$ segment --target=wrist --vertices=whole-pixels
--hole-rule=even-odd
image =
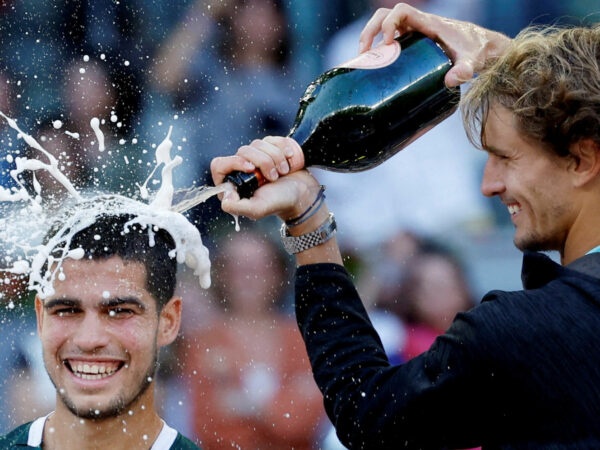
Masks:
[[[280,231],[283,244],[286,251],[290,254],[296,254],[304,252],[327,243],[330,240],[334,237],[337,229],[335,219],[333,214],[329,213],[323,222],[321,222],[314,230],[298,235],[292,235],[288,227],[283,223]]]
[[[325,187],[319,184],[315,181],[315,183],[303,184],[298,183],[298,192],[295,196],[293,201],[289,208],[281,211],[278,215],[280,219],[284,221],[290,228],[294,227],[303,223],[321,207],[325,199]]]
[[[289,227],[293,227],[298,226],[308,221],[311,217],[317,213],[320,208],[324,203],[325,197],[325,186],[321,185],[319,190],[313,202],[299,215],[285,220],[285,224]]]
[[[312,216],[302,223],[297,225],[290,225],[286,222],[281,225],[285,225],[287,231],[290,236],[299,236],[311,232],[315,230],[328,218],[329,214],[329,210],[326,204],[322,203],[315,213],[311,215]]]

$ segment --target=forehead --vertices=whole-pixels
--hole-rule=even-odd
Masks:
[[[491,106],[485,118],[484,135],[484,145],[494,145],[511,140],[519,139],[520,137],[517,129],[514,115],[506,108],[497,104]]]
[[[491,107],[486,117],[482,142],[483,148],[489,152],[501,154],[502,156],[531,155],[536,157],[545,156],[549,156],[551,152],[544,151],[544,147],[542,143],[530,139],[521,133],[517,124],[517,120],[512,112],[499,104]]]
[[[62,264],[61,270],[54,284],[55,291],[54,298],[63,297],[75,298],[104,299],[108,296],[112,297],[119,296],[135,296],[141,298],[150,296],[146,289],[146,271],[144,266],[141,262],[125,261],[120,257],[114,256],[106,259],[82,259],[78,260],[70,259],[65,259]]]

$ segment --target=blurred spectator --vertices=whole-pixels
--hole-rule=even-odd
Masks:
[[[449,245],[442,244],[426,235],[399,230],[393,237],[382,244],[378,262],[373,266],[372,273],[363,275],[363,281],[358,283],[361,295],[371,299],[373,306],[379,310],[388,312],[403,321],[405,334],[401,346],[398,350],[402,361],[410,359],[430,347],[435,337],[445,332],[458,312],[465,311],[475,306],[470,277],[457,251]]]
[[[548,0],[543,2],[538,0],[506,0],[502,2],[498,2],[491,0],[482,1],[484,5],[483,24],[511,36],[515,36],[522,28],[534,24],[546,24],[557,23],[581,25],[587,23],[596,23],[600,18],[600,6],[596,0],[572,0],[568,2],[557,0]]]
[[[68,43],[69,52],[66,56],[66,60],[87,56],[92,60],[102,61],[116,98],[113,107],[122,124],[119,133],[121,137],[128,136],[137,129],[137,123],[146,94],[147,73],[154,54],[171,30],[181,19],[182,12],[193,0],[179,0],[176,7],[167,0],[131,0],[124,2],[117,2],[110,0],[87,0],[75,2],[65,1],[62,11],[60,33]]]
[[[66,63],[63,72],[60,92],[63,109],[60,113],[49,115],[39,122],[37,129],[30,132],[46,150],[53,154],[59,161],[59,168],[80,191],[89,190],[120,193],[131,196],[138,195],[138,184],[142,183],[152,169],[147,166],[149,158],[134,143],[135,139],[124,139],[123,118],[118,115],[119,96],[104,62],[87,58],[77,58]],[[52,177],[45,176],[45,181],[59,191],[62,189]],[[37,150],[29,149],[29,154],[35,158],[41,157]]]
[[[194,430],[204,450],[239,448],[260,450],[291,448],[298,450],[310,450],[314,443],[324,416],[321,396],[314,383],[305,350],[296,325],[291,315],[282,313],[282,309],[288,301],[290,275],[278,249],[267,237],[248,229],[223,239],[215,250],[213,278],[215,295],[222,309],[209,326],[187,336],[186,372],[190,386],[193,409]]]
[[[402,351],[403,359],[408,360],[429,349],[436,337],[444,333],[450,325],[457,313],[467,311],[475,305],[467,276],[460,261],[453,252],[441,246],[435,245],[421,247],[421,251],[407,261],[405,273],[397,292],[388,292],[384,294],[389,298],[382,301],[389,309],[403,319],[406,326],[406,339]]]
[[[145,112],[149,136],[164,133],[157,124],[168,120],[176,128],[175,135],[184,133],[187,165],[189,172],[178,181],[186,187],[193,183],[203,184],[210,181],[207,170],[210,161],[215,155],[226,154],[241,145],[268,134],[288,134],[297,108],[301,88],[288,70],[289,27],[282,2],[278,0],[236,0],[225,2],[215,0],[210,2],[198,0],[187,13],[185,18],[161,48],[152,71],[152,86],[156,96]],[[166,111],[172,112],[167,119]],[[171,120],[177,114],[176,121]]]
[[[65,109],[60,116],[64,123],[60,127],[56,126],[53,138],[47,142],[57,153],[56,157],[61,156],[71,161],[70,167],[76,177],[73,181],[79,184],[80,188],[94,188],[106,191],[122,191],[123,178],[129,187],[132,180],[143,181],[143,176],[138,174],[122,155],[129,156],[119,143],[123,121],[117,112],[118,95],[105,64],[101,61],[78,59],[69,62],[64,69],[64,75],[61,96]],[[94,118],[99,120],[95,130],[91,123]]]

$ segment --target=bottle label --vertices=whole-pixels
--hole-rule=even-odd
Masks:
[[[380,45],[338,66],[339,68],[360,69],[377,69],[385,67],[395,62],[399,56],[401,51],[400,45],[397,41],[393,41],[393,43]]]

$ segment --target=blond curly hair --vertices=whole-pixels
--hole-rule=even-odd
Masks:
[[[517,128],[524,138],[539,142],[562,157],[568,155],[570,145],[582,139],[591,139],[600,145],[600,24],[587,27],[528,27],[516,36],[504,54],[489,63],[473,81],[470,88],[463,97],[461,108],[469,140],[479,147],[485,147],[484,134],[486,121],[490,108],[499,105],[509,110],[514,115]]]

